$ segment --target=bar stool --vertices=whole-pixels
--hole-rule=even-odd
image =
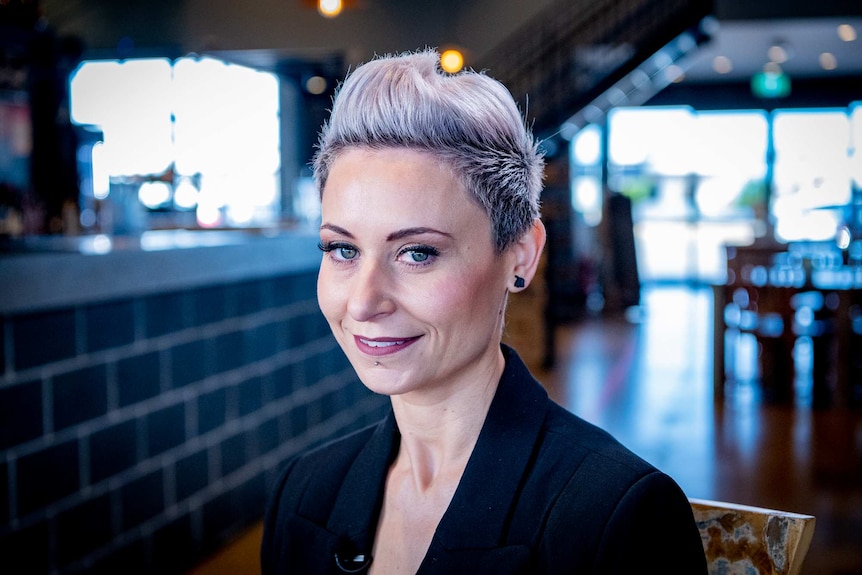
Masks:
[[[836,390],[836,367],[837,363],[836,326],[839,298],[837,293],[832,291],[809,290],[795,294],[791,299],[791,305],[793,309],[793,330],[796,336],[810,342],[811,403],[813,407],[828,407],[834,402]]]

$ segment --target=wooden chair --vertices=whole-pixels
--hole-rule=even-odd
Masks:
[[[708,500],[690,499],[695,519],[701,534],[710,575],[798,575],[812,539],[815,523],[814,516]]]

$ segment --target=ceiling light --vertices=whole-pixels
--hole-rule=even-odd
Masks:
[[[305,83],[305,87],[306,91],[314,95],[319,95],[324,93],[328,86],[328,84],[325,78],[318,75],[314,75],[307,79]]]
[[[318,0],[318,12],[325,17],[333,18],[339,15],[343,8],[343,4],[342,0]]]
[[[823,52],[825,53],[820,54],[819,59],[820,66],[825,70],[833,70],[837,68],[837,62],[836,58],[833,54],[828,52]]]
[[[714,58],[712,65],[714,71],[719,74],[726,74],[732,71],[733,67],[732,61],[728,57],[724,56],[718,56]]]
[[[842,24],[837,27],[837,32],[840,39],[847,42],[855,41],[857,38],[857,34],[855,29],[852,25],[848,24]]]
[[[464,58],[460,51],[453,49],[448,49],[443,52],[440,57],[440,63],[441,67],[445,72],[453,74],[461,70],[464,64]]]
[[[767,54],[770,60],[778,64],[781,64],[786,62],[788,58],[788,54],[787,50],[783,44],[777,43],[774,44],[768,49]]]

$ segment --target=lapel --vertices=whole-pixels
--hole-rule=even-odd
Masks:
[[[358,552],[370,553],[382,504],[388,470],[397,453],[400,438],[392,410],[379,425],[370,439],[357,456],[344,479],[326,526],[331,532],[339,534],[352,542]]]

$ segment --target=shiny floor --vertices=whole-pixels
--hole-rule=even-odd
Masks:
[[[675,478],[690,497],[713,499],[816,515],[817,524],[802,575],[862,575],[862,410],[813,409],[804,405],[772,406],[762,401],[753,383],[730,389],[721,405],[714,404],[712,393],[712,298],[710,289],[682,287],[644,288],[639,312],[626,317],[589,319],[558,329],[555,369],[537,374],[554,398],[574,412],[608,430],[636,452]],[[193,575],[256,572],[258,530],[256,526],[230,546],[194,571]]]
[[[769,405],[761,399],[754,384],[743,384],[728,390],[724,402],[715,404],[712,394],[712,297],[710,288],[662,287],[643,289],[641,307],[636,317],[584,321],[559,331],[557,368],[542,377],[554,397],[569,409],[608,430],[629,447],[676,479],[690,497],[720,500],[816,515],[816,529],[803,569],[803,575],[862,575],[862,409],[811,409],[803,401],[787,406]]]

